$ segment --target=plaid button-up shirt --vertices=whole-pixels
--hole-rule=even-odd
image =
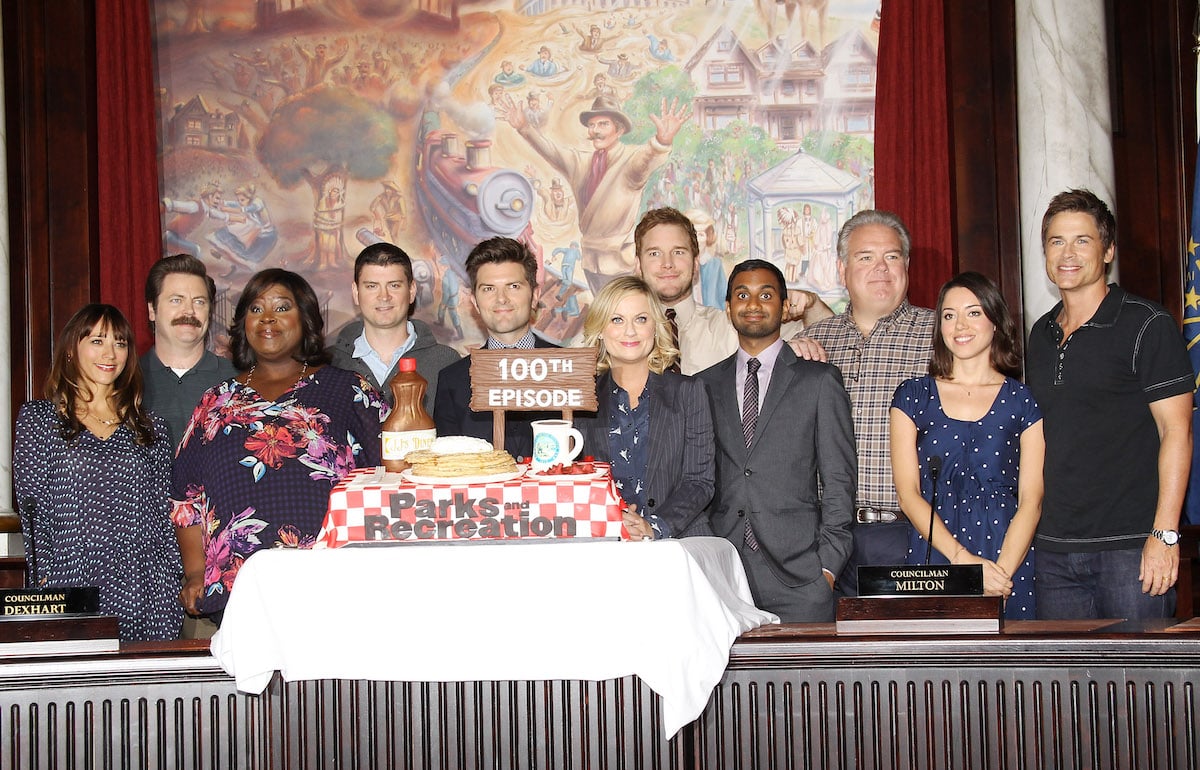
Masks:
[[[894,312],[878,320],[869,337],[863,337],[852,318],[853,309],[823,320],[804,330],[800,335],[816,340],[826,349],[829,363],[839,367],[851,401],[857,449],[859,474],[856,504],[896,511],[900,509],[891,473],[889,430],[889,410],[895,390],[903,380],[927,374],[932,352],[933,335],[937,327],[935,311],[925,308],[914,307],[906,299]]]

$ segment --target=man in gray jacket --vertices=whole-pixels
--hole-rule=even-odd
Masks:
[[[329,350],[334,366],[360,373],[381,391],[390,405],[392,400],[390,382],[401,357],[416,358],[418,372],[429,382],[423,406],[432,415],[439,370],[461,358],[455,350],[436,341],[431,330],[424,322],[411,318],[416,298],[411,259],[401,248],[382,241],[360,251],[355,263],[352,299],[362,318],[344,327]]]

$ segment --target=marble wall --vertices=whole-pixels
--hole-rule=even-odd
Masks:
[[[1087,187],[1112,206],[1115,175],[1112,142],[1104,0],[1016,0],[1019,178],[1021,206],[1024,305],[1027,328],[1059,301],[1057,290],[1045,274],[1040,232],[1042,215],[1052,196],[1066,189]],[[1110,278],[1118,279],[1115,263]]]

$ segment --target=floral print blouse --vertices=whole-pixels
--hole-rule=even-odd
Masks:
[[[201,611],[212,614],[223,609],[243,561],[259,549],[274,547],[311,548],[324,520],[331,488],[352,469],[377,465],[381,462],[380,425],[389,410],[379,393],[359,374],[326,366],[304,377],[275,401],[263,398],[254,388],[231,379],[208,390],[194,412],[177,452],[173,475],[173,521],[177,527],[201,526],[206,564]]]

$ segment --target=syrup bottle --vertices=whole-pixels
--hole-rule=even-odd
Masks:
[[[382,425],[382,452],[383,464],[388,472],[399,472],[409,466],[402,460],[409,452],[430,447],[436,437],[435,423],[423,406],[428,383],[416,370],[416,360],[412,358],[400,358],[397,371],[390,382],[393,399],[393,409]]]

